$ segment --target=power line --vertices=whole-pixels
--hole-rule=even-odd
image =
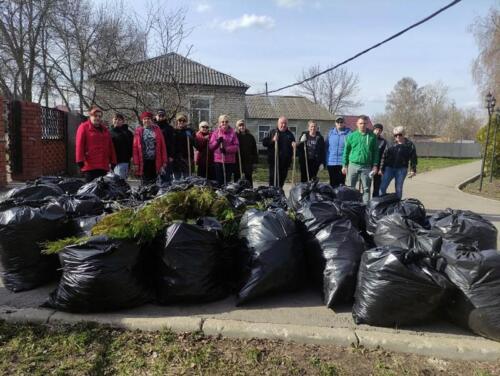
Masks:
[[[252,94],[246,94],[252,96],[267,94],[278,92],[304,83],[314,79],[345,64],[390,41],[396,38],[410,30],[428,21],[449,8],[450,8],[458,3],[463,0],[455,0],[423,19],[402,30],[386,39],[368,48],[345,60],[341,62],[336,65],[303,80],[284,86],[280,88],[260,93]]]

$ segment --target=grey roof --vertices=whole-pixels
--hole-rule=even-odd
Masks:
[[[92,79],[96,81],[111,82],[109,81],[120,82],[168,83],[176,82],[180,84],[189,85],[226,86],[233,87],[248,88],[249,86],[243,82],[236,79],[229,75],[220,72],[189,59],[176,53],[168,53],[168,54],[135,63],[130,64],[124,67],[111,70],[94,75]]]
[[[246,95],[246,118],[250,119],[254,118],[259,119],[276,119],[280,116],[285,116],[289,119],[306,120],[319,120],[334,121],[335,117],[326,109],[320,105],[314,103],[305,97],[297,96],[256,96]]]

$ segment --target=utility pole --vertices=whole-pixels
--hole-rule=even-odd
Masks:
[[[497,135],[497,131],[499,126],[500,118],[500,107],[497,107],[496,110],[495,125],[493,141],[493,147],[492,158],[490,168],[490,173],[489,182],[492,183],[493,173],[496,166],[495,167],[496,161],[496,153]]]
[[[482,186],[484,174],[484,168],[487,152],[489,142],[489,138],[491,123],[492,112],[495,107],[496,101],[495,97],[489,92],[486,96],[486,101],[488,113],[488,124],[485,144],[482,159],[480,175],[479,191],[481,192],[482,190]]]

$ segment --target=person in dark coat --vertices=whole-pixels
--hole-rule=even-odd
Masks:
[[[269,174],[269,185],[283,188],[293,156],[293,150],[296,146],[294,134],[288,129],[288,119],[282,115],[278,120],[276,128],[270,131],[268,135],[263,139],[262,144],[266,147],[268,152]],[[275,146],[278,145],[278,153],[276,157],[275,153]],[[275,166],[278,174],[275,180]],[[275,164],[275,158],[277,162],[277,167]]]
[[[155,116],[155,122],[160,128],[162,132],[166,146],[167,153],[169,157],[168,163],[161,175],[161,183],[170,183],[172,176],[172,164],[173,160],[172,155],[174,155],[174,128],[170,124],[164,109],[158,109]]]
[[[117,158],[117,163],[114,169],[114,173],[118,175],[123,179],[127,179],[130,163],[132,156],[133,133],[129,129],[127,124],[124,124],[124,117],[121,113],[116,113],[113,118],[113,126],[110,131]]]
[[[187,116],[182,113],[176,114],[176,124],[173,133],[173,149],[171,154],[172,158],[172,172],[175,178],[178,179],[182,177],[186,177],[191,175],[194,164],[194,133],[192,129],[187,126]]]
[[[98,177],[103,176],[116,165],[116,156],[110,132],[102,122],[102,117],[103,113],[101,109],[94,106],[89,111],[89,119],[78,126],[76,137],[76,162],[88,183]]]
[[[236,124],[236,128],[237,135],[239,142],[239,151],[238,158],[242,160],[237,163],[241,162],[241,168],[245,178],[247,180],[253,185],[253,177],[252,177],[254,165],[258,163],[258,154],[256,142],[255,138],[247,128],[244,119],[239,119]],[[240,180],[241,176],[239,166],[236,166],[235,181]]]
[[[307,172],[309,175],[309,180],[317,177],[319,169],[325,158],[325,142],[323,136],[318,131],[317,125],[312,119],[308,123],[308,131],[302,133],[299,143],[297,145],[297,152],[299,157],[299,161],[301,174],[301,182],[307,182]],[[307,161],[307,170],[306,167],[306,159]]]
[[[210,180],[215,180],[214,156],[214,152],[209,147],[209,143],[211,134],[209,125],[207,121],[202,121],[199,125],[199,130],[195,136],[196,149],[197,149],[195,156],[195,162],[198,167],[197,171],[197,175],[206,178]]]
[[[380,163],[382,159],[383,154],[387,146],[387,141],[382,136],[383,128],[383,124],[378,123],[373,126],[373,132],[377,137],[377,143],[379,151],[380,161],[378,165],[378,173],[373,176],[373,190],[372,196],[375,197],[379,196],[380,185],[382,178],[382,172],[380,168]]]
[[[407,177],[411,178],[416,175],[417,157],[415,145],[408,139],[404,135],[404,129],[401,125],[393,129],[394,140],[395,139],[394,143],[385,150],[381,164],[382,174],[382,180],[380,188],[380,195],[385,195],[390,182],[394,179],[395,181],[395,190],[400,199],[402,198],[404,181],[408,172],[408,167],[410,167],[410,173]]]

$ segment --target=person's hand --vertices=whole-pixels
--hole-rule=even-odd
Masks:
[[[273,142],[276,142],[278,137],[277,133],[275,133],[272,139]]]
[[[185,132],[186,136],[191,138],[192,136],[192,131],[190,129],[186,129]]]
[[[381,169],[380,169],[377,174],[380,176],[383,176],[383,173]]]
[[[172,163],[174,159],[171,157],[168,158],[169,163]]]
[[[411,171],[408,176],[408,178],[414,178],[412,177],[416,176],[416,172],[415,171]]]
[[[294,149],[296,148],[296,142],[292,142],[292,144],[291,144]]]
[[[217,141],[219,144],[222,144],[224,140],[222,136],[218,138]]]
[[[303,133],[299,141],[300,142],[302,142],[300,143],[306,142],[307,138],[307,135],[304,133]]]
[[[84,162],[77,162],[77,164],[80,170],[81,169],[82,169],[84,165]]]
[[[377,166],[373,166],[372,171],[373,175],[377,174],[378,170],[378,167]]]
[[[342,174],[345,175],[347,174],[347,167],[343,167],[342,170]]]
[[[207,134],[202,137],[205,139],[209,139],[210,135],[208,134]]]

